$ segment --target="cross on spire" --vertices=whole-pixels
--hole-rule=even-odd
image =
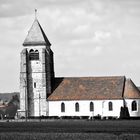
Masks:
[[[40,25],[38,20],[37,19],[37,14],[36,16],[37,10],[36,8],[35,11],[35,19],[31,27],[25,40],[23,44],[23,46],[38,45],[42,45],[51,46],[51,45],[42,28],[41,25]]]
[[[37,9],[35,9],[35,19],[37,19]]]

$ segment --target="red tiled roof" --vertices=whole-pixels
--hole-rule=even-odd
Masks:
[[[70,100],[92,100],[111,99],[122,99],[124,89],[125,77],[123,76],[116,76],[112,77],[89,77],[71,78],[55,78],[55,82],[54,89],[52,93],[48,98],[49,101]]]
[[[127,79],[125,83],[124,96],[124,98],[130,99],[134,98],[132,99],[138,99],[139,98],[140,100],[140,91],[139,90],[132,81],[131,79]]]

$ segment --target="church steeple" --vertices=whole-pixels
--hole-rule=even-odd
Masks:
[[[48,113],[47,112],[48,107],[46,101],[48,97],[52,92],[52,88],[54,79],[53,52],[50,47],[51,45],[36,17],[36,10],[35,12],[35,19],[23,44],[24,48],[21,53],[20,74],[20,107],[22,111],[28,114],[28,116],[44,116]]]
[[[27,36],[26,37],[24,41],[23,46],[31,46],[42,45],[51,46],[51,44],[48,39],[43,30],[40,24],[39,23],[39,22],[36,16],[36,9],[35,11],[35,19],[29,31]]]

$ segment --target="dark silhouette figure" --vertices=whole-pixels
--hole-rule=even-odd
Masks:
[[[128,107],[124,106],[125,107],[121,107],[120,112],[120,119],[129,119],[130,117],[129,110],[128,112]]]

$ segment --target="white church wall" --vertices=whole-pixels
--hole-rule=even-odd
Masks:
[[[108,118],[108,116],[119,117],[120,115],[120,109],[122,105],[123,107],[123,100],[84,100],[78,101],[80,100],[77,100],[73,101],[49,101],[49,116],[95,116],[99,115],[103,117],[107,116]],[[111,101],[113,104],[113,110],[111,111],[108,110],[108,103]],[[90,102],[93,102],[94,104],[94,111],[90,111]],[[61,112],[61,103],[64,103],[65,105],[65,112]],[[79,103],[79,112],[76,112],[75,109],[75,104],[78,103]]]
[[[136,117],[140,116],[140,99],[125,99],[126,105],[128,108],[129,113],[131,117]],[[135,101],[136,101],[137,105],[137,110],[136,111],[132,111],[132,102]]]
[[[105,100],[101,103],[103,104],[103,109],[102,107],[103,111],[103,116],[109,117],[110,116],[114,117],[118,117],[119,119],[121,107],[123,107],[123,100]],[[114,103],[112,104],[113,106],[112,107],[112,111],[109,111],[109,102],[110,102]]]

